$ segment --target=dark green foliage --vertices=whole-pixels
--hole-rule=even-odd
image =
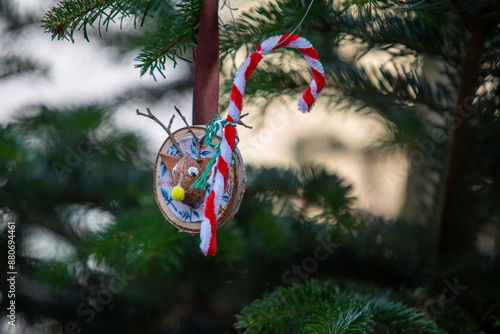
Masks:
[[[47,107],[33,108],[13,122],[2,127],[1,176],[8,181],[3,185],[0,200],[3,209],[10,213],[18,226],[17,244],[25,246],[29,235],[40,233],[56,236],[73,251],[63,257],[48,260],[20,256],[17,263],[21,267],[32,266],[33,277],[55,301],[31,302],[22,309],[28,314],[47,314],[61,307],[67,310],[69,317],[83,329],[96,333],[107,331],[99,319],[112,320],[115,315],[129,319],[119,324],[121,329],[134,325],[135,315],[151,320],[165,312],[178,312],[177,317],[190,324],[190,317],[205,311],[205,307],[193,310],[175,311],[175,305],[188,302],[188,295],[207,294],[217,303],[227,303],[232,298],[230,309],[223,312],[227,316],[226,329],[232,322],[232,317],[243,305],[263,291],[259,283],[262,269],[266,268],[273,286],[277,284],[287,267],[310,252],[317,244],[318,235],[330,229],[316,224],[314,218],[306,214],[308,208],[315,207],[317,212],[324,211],[324,217],[339,218],[335,230],[347,229],[356,220],[351,214],[348,187],[340,185],[340,179],[310,166],[299,170],[263,169],[248,169],[248,186],[243,204],[237,218],[218,233],[218,256],[207,259],[200,254],[197,237],[181,234],[165,221],[157,207],[152,193],[151,164],[150,156],[137,136],[118,130],[111,121],[112,110],[94,106],[56,110]],[[96,319],[87,325],[87,317],[74,314],[80,304],[95,298],[95,291],[107,291],[124,280],[112,294],[114,305],[118,305],[114,313],[106,315],[110,308],[95,315]],[[205,281],[208,276],[211,280],[210,286],[220,286],[233,292],[229,293],[209,290]],[[334,198],[324,195],[330,189],[336,189]],[[23,294],[34,294],[30,287],[23,287]],[[162,291],[160,300],[157,291]]]
[[[473,267],[481,272],[492,270],[496,266],[480,269],[468,261],[481,261],[473,235],[481,231],[483,237],[491,231],[490,237],[498,240],[498,215],[494,201],[498,200],[498,164],[498,86],[499,71],[498,35],[500,12],[496,1],[485,1],[473,9],[468,1],[425,1],[421,3],[396,1],[402,8],[397,8],[387,1],[346,1],[342,6],[326,1],[315,3],[309,17],[298,31],[317,46],[327,74],[327,87],[322,96],[329,95],[331,105],[366,112],[377,112],[385,117],[394,131],[394,137],[375,146],[379,152],[403,145],[409,154],[408,196],[403,214],[397,222],[389,223],[379,219],[370,219],[370,224],[357,224],[356,237],[342,243],[347,248],[345,254],[361,252],[367,275],[371,275],[381,267],[371,267],[372,260],[384,258],[402,268],[403,276],[426,272],[424,262],[435,260],[436,240],[432,225],[436,223],[435,215],[439,210],[440,175],[445,175],[449,130],[458,124],[447,124],[446,114],[454,108],[461,81],[461,72],[468,69],[461,67],[466,50],[468,26],[481,22],[488,26],[478,69],[476,100],[471,95],[466,101],[464,119],[472,127],[467,156],[467,179],[459,181],[462,191],[458,228],[463,234],[454,231],[444,232],[454,235],[457,259],[445,264],[450,259],[442,260],[442,268],[448,268],[465,280],[464,272]],[[239,33],[230,24],[226,27],[228,31],[221,41],[223,60],[230,61],[238,51],[248,52],[268,36],[288,31],[287,19],[293,17],[289,10],[298,13],[305,9],[304,3],[291,1],[278,1],[257,6],[238,19]],[[246,91],[248,99],[259,102],[264,107],[284,94],[299,94],[308,82],[308,72],[302,69],[287,68],[287,64],[300,58],[293,52],[279,50],[265,59],[248,82]],[[382,52],[390,57],[383,67],[369,67],[361,60],[375,52]],[[347,59],[336,54],[342,43],[352,43],[359,51]],[[441,322],[448,328],[454,327],[445,319],[457,317],[455,306],[448,306]],[[307,146],[307,137],[297,144],[302,159]],[[462,323],[461,327],[466,332],[476,326]],[[484,295],[475,283],[475,289],[467,293]],[[401,67],[398,63],[406,58],[408,65]],[[394,279],[394,273],[390,264],[387,270]],[[426,71],[425,64],[438,64]],[[498,293],[498,289],[488,287],[488,291]],[[286,22],[282,25],[274,17]],[[470,319],[462,314],[459,319]],[[223,91],[230,91],[228,84]],[[436,81],[436,74],[442,77]]]
[[[89,106],[76,110],[55,111],[42,106],[29,112],[36,115],[19,118],[20,121],[1,127],[3,141],[1,158],[2,174],[7,173],[8,181],[3,187],[0,199],[3,206],[15,212],[22,219],[33,220],[55,231],[71,238],[72,234],[58,219],[58,212],[73,203],[96,203],[108,210],[130,203],[130,195],[137,192],[148,174],[144,169],[145,165],[146,149],[134,135],[117,131],[110,121],[110,112],[98,107]],[[30,206],[30,211],[21,209]],[[56,207],[49,203],[59,203]],[[18,201],[21,196],[24,201]],[[54,137],[54,130],[58,135]],[[38,190],[32,191],[33,187]]]
[[[166,273],[182,267],[181,259],[186,250],[184,239],[188,236],[183,234],[183,238],[179,238],[176,231],[163,222],[163,218],[155,206],[149,205],[153,203],[150,199],[145,201],[148,205],[140,206],[136,209],[130,210],[115,216],[115,223],[103,232],[91,234],[84,239],[80,248],[83,254],[90,257],[93,253],[97,263],[120,263],[131,272],[142,272],[146,275],[157,267]]]
[[[440,333],[494,333],[500,330],[498,243],[500,223],[499,86],[500,11],[499,2],[458,0],[394,1],[371,0],[339,1],[316,0],[303,24],[295,31],[315,44],[326,71],[327,85],[317,105],[380,115],[389,135],[358,153],[367,159],[390,152],[405,152],[409,166],[399,177],[407,181],[405,204],[399,217],[391,221],[357,209],[348,182],[318,166],[305,164],[311,145],[321,140],[332,159],[344,149],[333,132],[326,137],[298,136],[294,147],[300,164],[295,169],[247,167],[247,189],[239,212],[225,228],[218,230],[218,256],[205,258],[199,253],[199,237],[178,232],[163,219],[152,192],[152,154],[139,136],[119,129],[114,123],[116,107],[138,96],[153,101],[190,88],[189,78],[165,86],[133,90],[112,103],[116,106],[34,107],[21,110],[13,121],[0,127],[0,228],[8,221],[17,221],[18,263],[23,279],[16,301],[19,313],[33,326],[47,326],[47,332],[65,333],[64,325],[74,321],[83,333],[219,333],[239,331],[269,333]],[[189,59],[188,49],[196,43],[201,1],[126,0],[62,1],[42,18],[43,28],[55,38],[72,40],[79,30],[86,39],[115,23],[132,22],[138,31],[102,34],[102,40],[124,52],[142,48],[136,59],[142,74],[163,74],[167,60]],[[461,200],[450,253],[437,253],[442,180],[444,175],[453,124],[446,116],[453,111],[469,65],[463,66],[463,58],[473,51],[481,52],[474,81],[476,90],[466,102],[462,121],[470,125],[462,176],[458,181]],[[273,35],[290,32],[304,16],[309,4],[298,0],[261,1],[237,19],[239,33],[231,22],[221,23],[221,59],[224,64],[252,51],[258,43]],[[300,52],[280,49],[265,57],[247,84],[246,97],[264,107],[302,92],[311,77]],[[1,63],[2,77],[43,72],[45,67],[28,58],[13,57]],[[33,238],[48,238],[61,250],[53,256],[31,250]],[[481,49],[467,50],[472,27],[486,26]],[[221,105],[227,107],[233,73],[222,82]],[[365,61],[376,54],[387,58],[376,67]],[[19,30],[20,19],[7,15],[10,24]],[[0,248],[5,255],[5,233],[2,229]],[[104,305],[101,298],[111,292],[111,301]],[[366,180],[386,177],[372,172]],[[344,53],[346,44],[355,51]]]
[[[418,240],[426,239],[425,227],[373,221],[359,220],[353,213],[349,189],[338,177],[326,173],[317,167],[305,166],[297,170],[247,168],[247,189],[240,211],[233,222],[218,232],[218,255],[211,259],[200,255],[198,238],[179,233],[163,219],[156,205],[152,192],[150,163],[139,138],[117,130],[109,121],[112,112],[98,107],[88,107],[75,110],[54,111],[48,108],[41,108],[2,128],[2,172],[9,180],[2,188],[1,203],[14,215],[19,228],[18,241],[22,245],[23,235],[40,226],[66,238],[76,248],[69,259],[52,261],[19,257],[20,266],[33,266],[33,276],[59,305],[63,305],[82,329],[95,333],[106,332],[103,321],[115,322],[115,317],[122,318],[115,330],[136,328],[136,316],[151,323],[145,330],[143,320],[139,325],[143,332],[155,332],[157,319],[167,314],[178,320],[165,326],[188,332],[198,315],[222,305],[231,305],[220,311],[227,319],[224,326],[228,328],[235,319],[231,317],[265,291],[298,280],[305,283],[282,288],[245,309],[239,319],[242,326],[256,317],[264,320],[255,328],[283,328],[313,332],[328,328],[338,331],[363,332],[362,327],[381,333],[404,329],[417,333],[433,332],[435,324],[408,305],[424,307],[430,296],[408,292],[402,297],[388,290],[357,283],[320,283],[308,279],[337,276],[342,273],[358,279],[371,281],[373,272],[377,272],[377,282],[381,284],[421,286],[419,275],[408,275],[409,271],[425,267],[416,260],[423,247]],[[113,295],[113,313],[108,306],[87,325],[86,318],[74,313],[79,305],[95,297],[95,291],[112,287],[123,280]],[[317,247],[326,244],[334,252],[325,259],[317,259],[317,272],[295,274],[295,267],[308,268],[304,259],[314,259]],[[446,306],[447,312],[438,320],[453,332],[452,310],[463,319],[474,319],[457,304]],[[47,314],[44,310],[57,310],[55,303],[43,304],[31,302],[22,309],[29,314]],[[473,280],[460,275],[460,283],[470,286],[460,299],[468,300],[475,294]],[[85,221],[92,218],[105,222],[103,227],[90,231]],[[72,169],[60,175],[51,167],[57,161]],[[210,299],[207,305],[184,309],[177,308],[198,303]],[[78,155],[87,152],[85,158],[78,162],[73,151]],[[327,248],[321,248],[321,255],[328,254]],[[25,286],[24,293],[34,293]],[[470,326],[473,320],[459,325]],[[86,151],[80,143],[88,143]]]

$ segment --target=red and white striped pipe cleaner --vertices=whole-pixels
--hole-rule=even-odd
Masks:
[[[299,49],[304,55],[306,60],[312,71],[313,80],[303,94],[298,103],[299,110],[304,113],[310,111],[325,83],[324,69],[320,61],[316,50],[308,40],[295,34],[285,34],[269,38],[262,42],[257,48],[244,62],[238,69],[235,76],[232,88],[228,113],[223,132],[218,134],[222,138],[220,146],[220,155],[217,160],[215,177],[211,178],[213,183],[212,189],[205,200],[205,213],[201,224],[200,233],[201,240],[200,247],[205,255],[216,255],[216,239],[217,217],[225,186],[229,181],[229,173],[237,138],[236,124],[240,119],[244,90],[247,81],[264,55],[273,50],[284,47]]]

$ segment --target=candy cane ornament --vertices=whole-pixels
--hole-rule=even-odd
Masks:
[[[312,72],[313,79],[299,100],[298,109],[304,113],[310,111],[325,84],[324,70],[316,50],[308,40],[295,34],[285,34],[269,38],[262,42],[257,48],[242,64],[236,72],[231,92],[228,114],[225,120],[217,121],[220,128],[217,135],[221,137],[220,154],[215,165],[207,168],[215,168],[216,172],[211,174],[212,189],[206,197],[204,215],[200,229],[200,248],[205,255],[215,255],[216,249],[217,214],[221,205],[221,199],[229,179],[229,173],[237,139],[236,125],[240,120],[245,86],[248,79],[254,71],[261,59],[268,53],[273,50],[284,47],[296,48],[302,52]]]

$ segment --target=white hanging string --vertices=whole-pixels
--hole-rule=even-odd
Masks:
[[[297,29],[301,26],[308,14],[311,8],[313,3],[314,3],[314,0],[311,0],[311,1],[307,9],[305,14],[304,15],[301,20],[295,28],[290,34],[289,36],[297,31]],[[287,37],[287,38],[280,42],[277,46],[278,46],[286,41],[289,37]],[[304,0],[302,0],[302,4],[305,5],[303,1]]]
[[[236,29],[238,34],[244,43],[246,44],[246,42],[243,37],[240,31],[237,23],[233,14],[234,9],[232,8],[230,0],[224,0],[223,5],[222,3],[221,9],[225,7],[228,7],[232,20],[233,23]],[[296,32],[297,30],[302,24],[306,18],[315,0],[311,0],[311,1],[306,11],[301,20],[290,34],[290,35]],[[277,45],[277,46],[285,42],[288,38],[287,38]],[[306,5],[305,4],[303,0],[301,1],[304,7]]]
[[[238,34],[243,41],[245,42],[241,33],[238,25],[233,14],[234,9],[232,8],[230,0],[224,0],[224,1],[220,9],[222,10],[224,7],[228,7],[232,20],[233,23],[236,29]]]

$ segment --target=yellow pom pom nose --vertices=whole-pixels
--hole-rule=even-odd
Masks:
[[[173,199],[177,201],[182,201],[185,197],[185,193],[184,189],[179,186],[175,186],[172,190],[172,192],[171,194]]]

